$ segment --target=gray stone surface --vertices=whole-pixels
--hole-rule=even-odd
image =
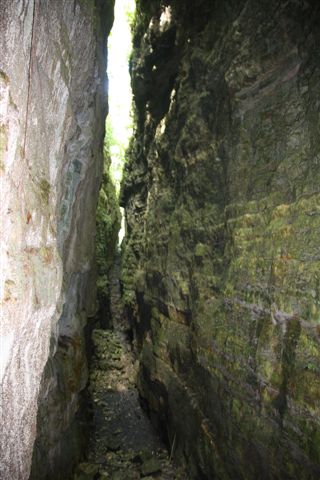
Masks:
[[[23,480],[29,477],[34,442],[37,437],[32,478],[66,478],[81,448],[75,434],[74,418],[79,409],[79,393],[85,386],[87,379],[83,329],[89,316],[95,312],[95,275],[93,265],[95,233],[95,212],[102,167],[102,149],[107,102],[106,57],[106,37],[112,21],[112,1],[88,0],[31,1],[17,0],[1,0],[0,5],[0,89],[1,295],[1,376],[0,477],[6,480]]]

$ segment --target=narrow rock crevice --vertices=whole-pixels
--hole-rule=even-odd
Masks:
[[[124,311],[120,289],[120,257],[118,252],[110,272],[109,288],[111,319],[111,325],[106,329],[99,328],[99,322],[92,332],[92,356],[90,368],[88,392],[92,416],[89,443],[87,447],[85,457],[76,469],[74,480],[91,480],[95,479],[132,480],[158,478],[165,480],[188,479],[182,469],[177,469],[170,461],[168,452],[145,412],[142,408],[136,384],[138,362],[134,354],[128,333],[128,327],[124,315]]]
[[[105,151],[105,122],[108,109],[107,43],[114,16],[114,0],[0,0],[0,335],[0,480],[128,480],[133,479],[186,480],[318,480],[320,476],[320,209],[320,4],[314,0],[167,0],[137,0],[133,27],[133,50],[129,63],[134,100],[133,134],[127,153],[119,203],[110,175],[110,152]],[[118,202],[125,210],[126,235],[119,254],[116,244],[121,219]]]

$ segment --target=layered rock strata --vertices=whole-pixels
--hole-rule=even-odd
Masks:
[[[122,203],[126,210],[127,236],[124,251],[122,276],[125,296],[141,357],[140,392],[147,401],[151,413],[164,430],[174,455],[187,464],[194,479],[317,479],[320,474],[320,268],[319,234],[320,230],[320,156],[319,133],[320,55],[319,5],[311,1],[268,1],[242,0],[223,2],[174,0],[166,2],[139,0],[137,7],[133,55],[131,65],[136,115],[136,127],[122,188]]]
[[[29,479],[33,449],[34,457],[31,478],[66,479],[81,450],[81,438],[76,420],[80,403],[79,393],[87,383],[84,330],[87,319],[95,312],[95,275],[94,268],[95,212],[102,172],[104,124],[107,108],[106,41],[112,22],[113,1],[86,0],[43,2],[39,0],[1,0],[0,5],[0,118],[1,244],[1,395],[0,476],[4,479]]]

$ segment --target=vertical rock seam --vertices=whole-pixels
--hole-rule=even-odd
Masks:
[[[67,479],[80,454],[83,442],[81,435],[81,392],[87,383],[87,373],[84,330],[88,318],[94,314],[96,308],[94,255],[95,233],[95,213],[102,173],[104,125],[107,110],[106,45],[113,18],[113,1],[85,0],[50,2],[3,0],[0,4],[0,139],[1,278],[0,373],[1,390],[0,477],[6,480],[27,480],[33,462],[31,478]]]
[[[27,103],[26,107],[25,128],[24,136],[23,151],[23,155],[25,158],[25,152],[27,135],[28,123],[29,102],[30,98],[31,83],[32,77],[32,64],[33,60],[34,38],[35,29],[36,5],[36,0],[34,0],[33,4],[32,23],[31,34],[30,55],[29,59],[28,80]]]
[[[319,5],[313,1],[277,1],[233,0],[222,2],[200,0],[182,1],[138,0],[135,20],[134,50],[131,60],[132,81],[135,104],[135,135],[131,144],[122,189],[122,204],[126,210],[127,235],[123,253],[122,279],[125,299],[140,356],[139,387],[153,417],[163,430],[174,456],[187,465],[192,479],[318,479],[320,475],[320,276],[319,235],[320,125],[319,116],[320,54]]]

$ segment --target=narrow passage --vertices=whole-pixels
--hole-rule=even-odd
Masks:
[[[123,309],[121,299],[119,279],[119,258],[117,258],[111,275],[110,282],[110,298],[113,329],[94,329],[92,335],[93,351],[93,359],[91,365],[89,390],[93,409],[93,427],[86,461],[78,466],[73,480],[96,480],[100,479],[121,480],[151,479],[174,480],[182,480],[187,479],[186,475],[173,466],[169,459],[169,455],[160,439],[140,405],[138,392],[135,384],[138,366],[125,332],[127,327],[124,321]]]

